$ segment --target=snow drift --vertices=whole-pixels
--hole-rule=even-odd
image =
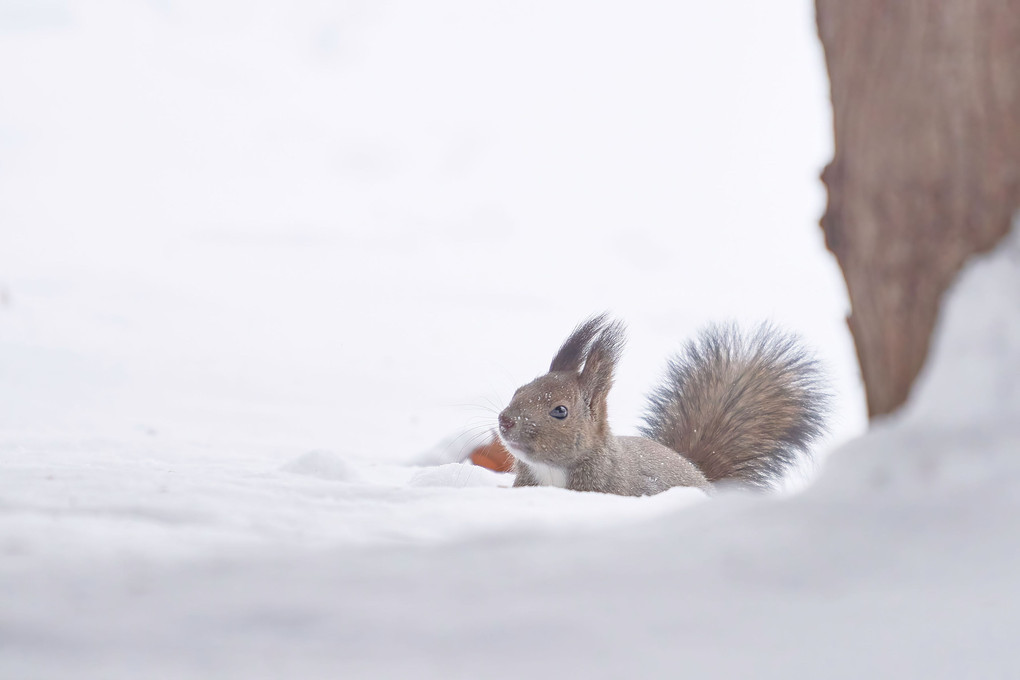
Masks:
[[[949,297],[931,360],[909,408],[834,454],[818,482],[801,495],[777,499],[732,494],[701,503],[683,488],[640,500],[558,490],[499,488],[499,475],[453,465],[423,471],[370,469],[323,454],[306,455],[277,471],[196,461],[168,473],[157,452],[133,461],[80,457],[90,445],[59,450],[49,444],[50,465],[36,457],[18,467],[11,442],[4,445],[4,597],[0,667],[5,677],[500,677],[581,675],[595,677],[709,676],[714,677],[1012,677],[1020,668],[1012,645],[1020,625],[1020,550],[1014,536],[1020,506],[1016,385],[1004,377],[1020,373],[1019,238],[1014,234],[998,252],[971,265]],[[401,527],[415,526],[413,544],[399,544]],[[446,537],[440,545],[427,538],[430,529]],[[449,542],[470,529],[479,537]]]

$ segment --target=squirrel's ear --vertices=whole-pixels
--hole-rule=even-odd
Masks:
[[[606,313],[592,317],[578,325],[560,348],[551,363],[549,371],[564,371],[579,372],[593,340],[605,328],[608,318]]]
[[[605,425],[607,415],[606,400],[613,383],[614,370],[622,351],[625,339],[625,327],[621,322],[617,321],[606,325],[592,342],[580,377],[580,382],[583,394],[589,406],[593,418],[596,422]]]

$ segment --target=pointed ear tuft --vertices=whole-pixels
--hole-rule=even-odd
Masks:
[[[614,372],[625,342],[625,326],[618,320],[605,325],[591,343],[580,376],[581,389],[589,405],[593,420],[603,425],[607,425],[607,409],[606,405],[608,394],[613,384]]]
[[[596,336],[603,331],[609,321],[606,312],[592,317],[578,325],[560,348],[550,365],[550,372],[557,371],[564,371],[579,372],[588,354],[589,348]]]

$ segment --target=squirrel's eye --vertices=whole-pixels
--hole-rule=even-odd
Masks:
[[[565,406],[559,405],[550,411],[550,416],[558,419],[562,419],[566,418],[568,414],[568,410]]]

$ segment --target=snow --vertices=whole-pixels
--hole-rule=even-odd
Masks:
[[[1018,236],[968,269],[949,299],[929,363],[907,409],[859,438],[864,416],[840,277],[815,224],[825,201],[816,175],[831,152],[824,72],[808,2],[706,6],[463,3],[0,2],[0,508],[0,678],[542,677],[1015,677],[1020,551],[1016,542],[1020,339]],[[771,498],[679,488],[650,498],[625,498],[547,488],[510,489],[510,477],[460,463],[514,388],[540,373],[576,321],[607,308],[630,323],[630,341],[610,405],[616,431],[632,434],[647,389],[673,348],[706,321],[770,319],[803,335],[829,366],[839,397],[824,470],[804,492]]]

